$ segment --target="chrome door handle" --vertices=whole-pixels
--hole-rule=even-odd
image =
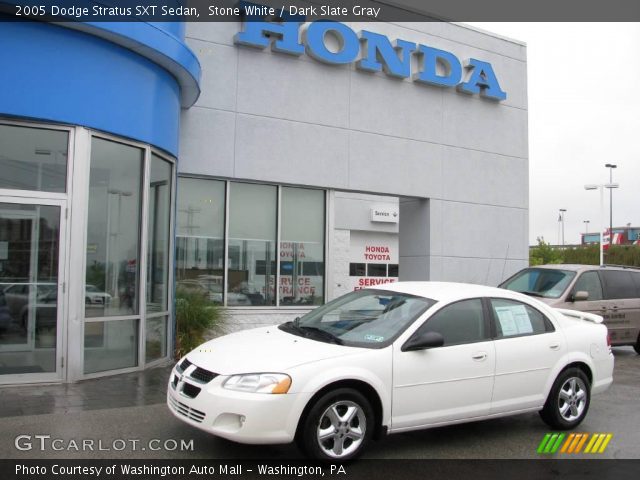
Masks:
[[[482,361],[487,358],[487,353],[485,352],[477,352],[472,355],[472,359],[478,361]]]
[[[551,344],[553,345],[549,345],[549,348],[553,350],[557,350],[561,347],[560,346],[559,344]]]

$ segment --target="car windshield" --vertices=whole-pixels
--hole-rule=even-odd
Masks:
[[[500,285],[500,287],[506,289],[523,293],[536,297],[551,298],[557,298],[561,296],[576,274],[574,271],[555,269],[533,268],[526,268]]]
[[[386,346],[392,341],[410,324],[436,302],[431,299],[395,292],[365,289],[350,293],[336,299],[314,310],[293,322],[282,324],[279,328],[290,333],[322,341],[353,346],[375,348]]]

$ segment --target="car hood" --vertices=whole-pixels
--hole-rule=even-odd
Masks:
[[[362,349],[317,341],[301,337],[282,331],[276,326],[271,326],[237,332],[214,339],[203,344],[189,353],[187,357],[193,364],[221,375],[258,372],[283,372],[293,367],[312,362],[360,353]]]

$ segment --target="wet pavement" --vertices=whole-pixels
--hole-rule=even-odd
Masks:
[[[173,363],[143,371],[88,380],[70,384],[11,386],[0,387],[0,417],[62,413],[70,413],[82,411],[150,405],[165,403],[167,383]]]

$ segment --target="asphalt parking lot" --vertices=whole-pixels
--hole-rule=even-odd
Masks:
[[[89,381],[67,386],[0,388],[0,458],[25,459],[99,458],[112,459],[152,458],[173,459],[301,459],[298,450],[293,445],[271,446],[252,446],[235,444],[209,435],[180,422],[171,415],[164,403],[164,381],[170,369],[165,367],[152,372]],[[526,414],[514,417],[394,435],[373,444],[365,454],[365,458],[394,459],[525,459],[539,457],[536,450],[543,437],[549,430],[536,414]],[[597,458],[640,459],[640,410],[637,405],[640,394],[640,357],[630,347],[614,348],[616,362],[614,384],[608,391],[593,398],[589,414],[578,431],[588,433],[612,433],[613,437],[606,450]],[[588,454],[579,454],[579,458],[594,458]]]

